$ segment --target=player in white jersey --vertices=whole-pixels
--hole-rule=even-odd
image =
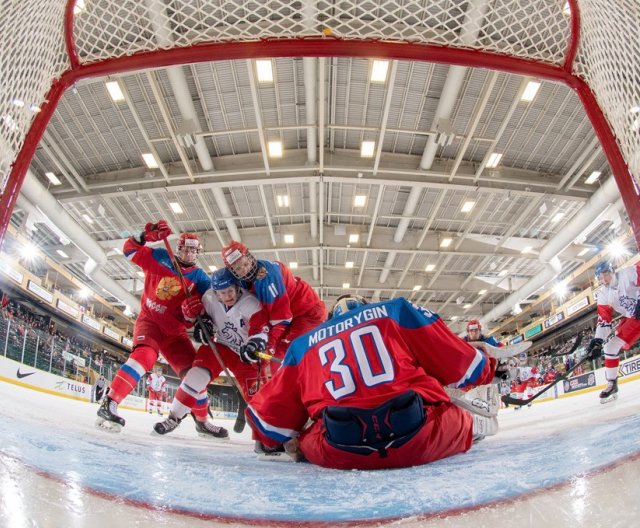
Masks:
[[[210,324],[209,334],[215,337],[217,351],[227,367],[235,376],[243,391],[243,402],[250,398],[254,391],[258,380],[257,364],[242,362],[239,350],[248,339],[248,331],[251,318],[260,312],[261,305],[255,296],[239,287],[238,280],[224,267],[212,274],[212,288],[204,293],[201,300],[195,297],[185,300],[184,312],[193,319],[205,312],[209,317],[201,318],[206,324]],[[169,433],[177,427],[182,419],[197,402],[196,398],[223,369],[209,345],[202,339],[200,330],[197,326],[194,335],[196,340],[203,343],[198,350],[191,368],[184,378],[173,400],[169,417],[163,422],[155,424],[154,429],[159,434]],[[234,430],[242,430],[238,422]],[[244,407],[239,415],[244,416]]]
[[[163,376],[161,367],[156,367],[153,372],[149,374],[146,381],[146,385],[148,390],[148,410],[151,415],[154,408],[156,409],[158,414],[162,415],[162,395],[166,389],[166,378]]]
[[[595,266],[595,276],[602,286],[597,295],[597,306],[598,320],[595,335],[588,347],[588,352],[594,357],[598,357],[603,349],[605,361],[605,375],[608,385],[600,394],[600,402],[604,403],[617,399],[617,381],[619,362],[619,353],[622,347],[630,347],[640,338],[640,263],[615,271],[613,266],[609,261],[603,260]],[[616,329],[615,333],[611,338],[612,328],[611,324],[615,311],[623,317]]]

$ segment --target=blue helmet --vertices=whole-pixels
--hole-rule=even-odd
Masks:
[[[336,301],[333,308],[329,314],[329,319],[340,316],[361,306],[368,304],[368,301],[361,296],[353,294],[346,294],[339,297]]]
[[[596,278],[600,277],[602,273],[608,272],[612,273],[614,272],[614,268],[610,261],[609,261],[605,259],[598,262],[595,268],[595,274]]]
[[[235,285],[238,286],[238,281],[229,269],[225,267],[216,271],[212,273],[211,278],[211,286],[214,291],[220,291]]]

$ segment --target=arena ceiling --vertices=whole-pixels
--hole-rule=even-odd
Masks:
[[[388,61],[382,80],[372,80],[372,72],[385,65],[362,58],[280,58],[271,60],[272,81],[261,81],[255,60],[220,61],[144,71],[82,82],[64,95],[34,157],[29,176],[44,185],[74,222],[73,233],[84,232],[101,246],[108,257],[101,270],[129,292],[139,296],[142,282],[137,269],[119,252],[125,239],[151,221],[166,218],[175,232],[192,231],[201,237],[204,249],[198,262],[206,271],[222,266],[219,249],[233,238],[243,241],[258,258],[281,260],[312,285],[329,305],[347,289],[380,301],[402,295],[441,314],[457,330],[463,321],[483,316],[540,273],[547,264],[538,258],[542,248],[558,236],[612,173],[577,95],[561,84],[492,71],[424,62]],[[89,256],[69,233],[67,217],[49,217],[20,199],[11,221],[72,274],[92,285],[84,267]],[[583,233],[559,253],[562,278],[585,266],[607,242],[629,228],[619,199],[585,227]],[[540,87],[530,102],[521,98],[532,80]],[[123,100],[113,101],[106,82],[117,82]],[[55,186],[45,174],[53,173],[61,183]],[[145,163],[143,154],[150,154],[155,163]],[[270,151],[280,145],[282,155]],[[110,295],[94,285],[99,295]]]

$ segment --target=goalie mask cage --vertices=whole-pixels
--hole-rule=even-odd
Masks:
[[[426,61],[499,70],[565,83],[578,94],[604,150],[630,218],[637,244],[640,240],[640,52],[638,0],[184,0],[70,0],[66,5],[59,0],[3,1],[0,18],[0,176],[2,180],[0,239],[4,236],[21,185],[39,141],[64,91],[79,79],[142,69],[216,60],[301,56],[324,57],[344,56]]]

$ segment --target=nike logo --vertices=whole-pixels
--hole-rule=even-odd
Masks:
[[[24,378],[31,375],[35,374],[35,372],[23,373],[20,372],[20,368],[18,368],[17,371],[16,375],[18,379]]]

